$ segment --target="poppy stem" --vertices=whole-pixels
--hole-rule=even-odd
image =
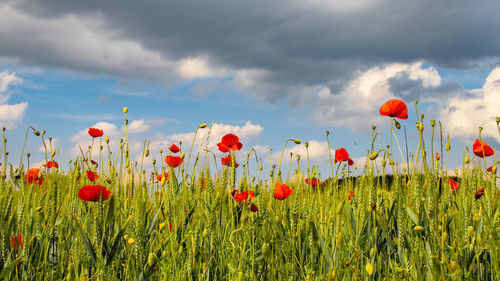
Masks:
[[[329,160],[331,168],[332,178],[334,177],[334,172],[332,159],[331,152],[329,137],[329,133],[331,132],[327,131],[326,130],[326,135],[328,150]]]
[[[294,139],[288,139],[284,144],[281,154],[280,161],[278,167],[277,173],[280,178],[279,174],[280,176],[281,172],[280,174],[281,171],[281,165],[284,153],[286,146],[286,144],[290,141],[294,141]],[[277,179],[281,181],[281,178]]]
[[[187,164],[186,163],[186,168],[183,173],[182,176],[183,180],[182,181],[184,185],[185,180],[186,172],[189,167],[189,164],[193,147],[195,143],[198,131],[198,129],[201,127],[199,126],[198,126],[195,131],[193,140],[191,144],[190,151],[188,155]]]
[[[22,148],[21,153],[19,168],[21,170],[23,170],[22,161],[23,161],[25,144],[26,144],[29,131],[29,129],[33,129],[34,133],[35,131],[35,129],[31,126],[27,128],[25,137]],[[5,126],[3,129],[3,134],[4,152],[4,157],[6,154],[6,140],[4,135],[5,131]],[[7,163],[5,159],[4,171],[4,175],[6,171],[5,171]],[[5,158],[6,160],[6,157]]]

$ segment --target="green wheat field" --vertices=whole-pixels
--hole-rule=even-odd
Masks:
[[[82,149],[80,156],[59,167],[57,150],[41,128],[28,127],[26,135],[30,142],[45,146],[45,165],[39,168],[30,168],[29,157],[22,151],[20,163],[9,163],[7,131],[3,129],[0,164],[0,280],[338,280],[500,280],[500,213],[498,206],[497,165],[496,154],[481,138],[481,127],[472,151],[459,147],[451,147],[443,132],[446,125],[417,114],[419,122],[409,129],[418,131],[420,138],[417,150],[404,153],[404,133],[398,119],[407,119],[391,107],[388,112],[380,111],[391,125],[390,138],[384,139],[373,126],[371,146],[366,147],[366,161],[353,164],[346,150],[339,145],[330,156],[329,175],[319,174],[318,167],[307,158],[281,154],[281,161],[267,165],[266,155],[259,155],[250,148],[246,158],[235,154],[245,145],[233,134],[225,135],[211,152],[208,146],[209,131],[200,145],[178,144],[164,148],[161,155],[150,155],[146,140],[140,161],[131,160],[127,130],[127,108],[124,108],[124,137],[120,141],[119,151],[110,151],[108,137],[98,128],[90,128],[88,138],[101,149]],[[452,153],[464,156],[461,171],[448,169],[448,157]],[[153,170],[144,170],[142,162],[153,159]],[[283,152],[288,142],[309,146],[295,138],[284,141]],[[432,130],[432,138],[424,139],[423,130]],[[326,132],[325,138],[329,143],[335,134]],[[287,164],[287,170],[281,170],[282,162]],[[202,124],[195,130],[206,127],[211,125]]]

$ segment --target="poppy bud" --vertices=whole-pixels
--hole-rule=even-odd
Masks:
[[[414,231],[416,232],[420,232],[424,231],[424,227],[418,225],[414,227]]]
[[[128,108],[127,107],[123,107],[123,112],[125,115],[128,111]]]
[[[496,164],[495,166],[492,166],[491,172],[493,173],[491,174],[496,174],[497,168]]]
[[[152,164],[155,165],[156,163],[156,159],[152,159]]]
[[[416,100],[414,102],[416,106],[418,104],[418,100]]]
[[[183,151],[180,156],[182,160],[183,159],[185,158],[185,154]]]
[[[109,143],[109,138],[107,135],[105,138],[105,141],[108,145]]]
[[[128,125],[128,119],[123,120],[125,121],[125,125]]]
[[[481,125],[479,128],[479,133],[481,133],[483,129],[483,127]]]
[[[421,119],[424,119],[424,114],[422,114],[420,115]]]
[[[146,149],[145,154],[146,157],[148,157],[150,152],[149,149]]]
[[[199,128],[203,128],[207,127],[207,124],[205,123],[203,123],[199,125]]]
[[[328,136],[330,132],[327,130],[326,133],[327,137]]]
[[[28,152],[27,155],[28,158],[32,155]]]
[[[262,165],[260,165],[259,168],[260,172],[263,168]]]
[[[440,159],[440,154],[438,153],[437,152],[435,158],[438,162]]]
[[[373,152],[370,156],[370,160],[375,160],[378,156],[379,152],[377,151],[375,152]]]
[[[390,160],[388,164],[392,166],[395,164],[394,161]]]
[[[435,120],[431,120],[430,123],[433,128],[435,125]]]
[[[422,122],[419,123],[419,128],[420,132],[423,132],[424,128],[424,126]]]
[[[467,164],[469,164],[470,160],[469,156],[467,154],[464,159],[464,162]]]
[[[500,117],[496,117],[496,121],[497,125],[500,123]],[[4,128],[5,130],[5,127]]]
[[[402,127],[401,126],[400,123],[396,120],[393,121],[395,121],[395,125],[398,130]]]
[[[300,144],[302,142],[300,140],[296,139],[294,139],[294,141],[296,144]]]
[[[459,172],[458,169],[454,169],[454,172],[457,176]]]
[[[128,150],[126,150],[125,153],[124,157],[125,155],[125,158],[128,158],[129,154]]]
[[[163,186],[164,186],[164,185],[166,181],[166,177],[163,175],[161,178],[160,185]]]
[[[111,184],[112,182],[111,178],[107,178],[106,181],[108,184]]]
[[[449,141],[449,137],[447,137],[447,142],[445,146],[445,150],[448,151],[451,149]]]
[[[45,130],[42,130],[41,134],[43,135],[47,132]]]
[[[40,136],[40,132],[38,130],[34,130],[34,133],[36,136]],[[5,128],[5,127],[4,126],[4,128]]]
[[[55,150],[51,152],[51,157],[53,158],[55,155],[56,151]]]
[[[371,263],[367,263],[365,268],[367,272],[370,276],[373,274],[374,268],[372,264]]]
[[[309,144],[310,143],[306,142],[304,144],[307,149],[309,145]]]
[[[371,126],[373,131],[374,130],[376,129],[376,126],[374,125]]]

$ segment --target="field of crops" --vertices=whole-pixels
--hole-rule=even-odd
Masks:
[[[54,147],[42,132],[31,127],[27,129],[27,138],[37,138],[46,148],[44,165],[39,168],[29,168],[29,156],[17,163],[9,163],[6,138],[9,132],[4,129],[1,149],[0,214],[0,279],[11,280],[377,280],[500,280],[500,212],[498,208],[497,163],[495,151],[481,139],[481,128],[469,154],[463,148],[452,148],[442,133],[444,124],[426,120],[417,112],[418,124],[409,127],[420,132],[419,148],[405,156],[402,152],[400,121],[408,118],[408,107],[399,100],[390,100],[380,108],[381,117],[391,124],[390,139],[383,139],[378,146],[377,128],[373,127],[371,147],[367,147],[367,163],[353,163],[347,151],[339,145],[330,156],[331,174],[319,176],[318,168],[305,157],[293,159],[291,170],[281,171],[281,161],[262,168],[262,157],[249,148],[247,158],[236,158],[243,145],[235,134],[229,134],[220,139],[215,151],[208,152],[206,141],[195,150],[189,144],[166,146],[161,155],[150,155],[147,145],[142,149],[143,158],[162,159],[153,162],[153,171],[147,171],[130,157],[125,107],[125,132],[118,151],[109,152],[109,138],[98,128],[89,128],[89,138],[102,149],[82,151],[82,155],[70,161],[68,169],[59,168]],[[448,172],[449,153],[465,154],[460,172]],[[423,139],[424,128],[432,131],[432,139]],[[356,165],[358,177],[348,176]],[[300,140],[290,139],[286,143],[300,144]],[[288,155],[283,155],[281,160],[288,162]],[[330,142],[331,134],[326,132],[326,139]],[[202,123],[197,129],[211,126]]]

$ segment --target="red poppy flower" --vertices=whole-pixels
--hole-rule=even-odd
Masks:
[[[169,147],[169,150],[174,153],[178,153],[180,150],[180,149],[177,145],[173,144]]]
[[[78,197],[82,200],[85,201],[90,201],[97,202],[101,199],[100,198],[102,192],[102,200],[104,201],[108,200],[109,196],[111,193],[110,191],[106,189],[106,187],[98,185],[86,185],[81,188],[78,193]]]
[[[294,191],[295,190],[291,190],[290,187],[277,181],[275,185],[274,193],[273,194],[274,198],[278,199],[279,200],[283,200],[290,196]]]
[[[59,167],[57,162],[55,161],[49,161],[45,164],[43,164],[43,166],[49,168],[49,169],[52,168],[57,168]]]
[[[25,180],[31,185],[42,185],[43,183],[43,177],[40,172],[40,169],[36,168],[32,168],[31,170],[30,168],[25,176]]]
[[[252,204],[250,208],[251,212],[257,212],[258,210],[258,206],[254,204]]]
[[[229,166],[233,165],[232,164],[232,157],[231,155],[227,155],[227,157],[221,158],[222,165]],[[238,168],[239,166],[239,164],[235,162],[235,168]]]
[[[169,167],[175,168],[179,166],[183,161],[183,159],[181,157],[177,156],[166,156],[165,161]]]
[[[350,189],[348,196],[348,200],[352,200],[355,194],[355,192],[351,190]]]
[[[381,106],[380,110],[380,114],[384,116],[397,117],[395,118],[403,119],[407,119],[408,117],[408,110],[406,105],[403,101],[396,99],[391,99]]]
[[[17,251],[18,247],[18,245],[17,245],[18,243],[22,250],[24,246],[22,242],[22,237],[20,233],[17,237],[14,237],[10,238],[13,249],[14,247]],[[17,244],[16,242],[17,239]]]
[[[246,192],[237,193],[234,195],[234,199],[238,202],[240,203],[243,202],[251,201],[252,199],[256,197],[255,193],[252,191],[244,191]]]
[[[487,168],[487,172],[491,172],[493,167],[494,166],[491,166]]]
[[[90,181],[95,182],[99,177],[99,175],[95,172],[87,170],[86,172],[87,176],[87,177]]]
[[[484,194],[484,187],[480,187],[477,191],[474,196],[476,200],[480,199]]]
[[[349,155],[347,151],[344,148],[340,148],[335,151],[335,163],[338,162],[348,161],[349,159]]]
[[[165,177],[165,180],[169,180],[170,179],[170,175],[169,174],[165,172],[164,174],[160,174],[156,175],[157,180],[160,181],[161,181],[163,176]]]
[[[90,136],[94,138],[103,136],[103,130],[102,130],[95,128],[89,128],[88,132]]]
[[[237,136],[233,134],[227,134],[222,138],[221,142],[217,144],[220,151],[224,153],[230,151],[228,150],[232,150],[234,151],[239,150],[242,148],[242,144]]]
[[[459,183],[451,178],[449,178],[449,182],[448,183],[450,186],[452,190],[453,191],[457,191],[459,187]]]
[[[319,179],[315,178],[311,178],[313,179],[311,181],[308,177],[306,180],[305,178],[305,183],[309,185],[309,183],[312,187],[313,186],[321,185],[322,183]]]
[[[487,157],[495,154],[493,150],[489,145],[482,141],[478,139],[477,138],[473,145],[473,153],[479,157],[483,158],[483,154],[484,152],[484,157]]]

